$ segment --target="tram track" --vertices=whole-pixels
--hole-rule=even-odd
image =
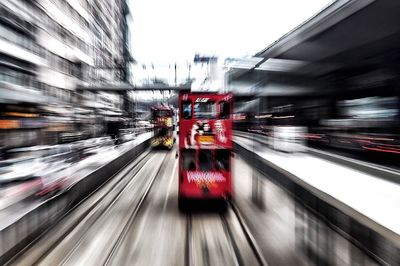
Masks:
[[[214,265],[217,263],[222,263],[226,265],[256,265],[267,266],[268,264],[250,231],[244,219],[235,205],[227,201],[228,207],[227,211],[216,213],[188,213],[186,216],[186,236],[185,265],[189,266],[202,265]]]
[[[121,245],[121,244],[124,240],[126,238],[127,234],[133,225],[138,213],[149,193],[156,179],[160,177],[162,175],[162,171],[167,168],[166,167],[166,163],[168,159],[168,155],[165,155],[165,156],[162,162],[159,167],[157,172],[152,178],[145,191],[142,195],[138,203],[135,207],[133,212],[130,214],[129,218],[117,240],[112,247],[103,265],[111,265],[111,262],[116,252]]]
[[[109,210],[113,208],[120,198],[122,194],[138,177],[143,168],[149,161],[154,160],[156,155],[148,151],[123,169],[108,182],[91,194],[66,215],[62,222],[45,233],[51,238],[41,239],[34,243],[34,250],[26,249],[26,253],[22,256],[11,261],[8,265],[38,265],[49,259],[54,251],[58,249],[61,244],[64,250],[64,256],[57,256],[61,265],[65,264],[76,250],[89,230],[99,219],[107,214]],[[65,238],[70,238],[74,241],[69,241],[68,245],[62,245]]]
[[[259,264],[259,265],[263,266],[267,266],[268,264],[254,238],[251,232],[238,208],[233,202],[228,203],[234,214],[236,218],[239,223],[242,230],[246,238],[249,245],[250,245],[251,249],[256,257]]]
[[[224,230],[229,240],[231,247],[234,251],[234,253],[236,261],[236,265],[244,265],[244,262],[237,243],[235,240],[235,237],[233,232],[232,231],[231,227],[230,227],[225,215],[224,214],[220,214],[220,216],[222,223],[224,226]]]
[[[163,163],[159,164],[159,160],[160,154],[156,154],[152,159],[147,161],[137,175],[141,178],[135,184],[135,177],[132,181],[132,187],[130,182],[119,194],[120,199],[116,201],[107,212],[97,219],[94,229],[83,236],[83,242],[76,244],[76,251],[72,251],[69,257],[63,263],[63,265],[75,265],[80,263],[87,264],[91,264],[96,261],[95,265],[108,265],[112,259],[116,250],[118,249],[127,232],[132,225],[137,214],[148,194],[154,181],[158,177],[161,170],[165,167],[164,163],[168,155],[163,156]],[[101,239],[102,245],[97,248],[96,239]],[[139,189],[132,193],[134,188]],[[93,249],[99,248],[99,251]],[[140,190],[144,187],[144,191]]]
[[[178,211],[177,204],[176,168],[177,162],[172,153],[157,152],[153,151],[138,158],[134,163],[129,165],[105,185],[103,189],[89,197],[58,226],[48,232],[47,236],[32,251],[28,250],[20,259],[15,261],[12,265],[131,265],[133,261],[141,264],[164,265],[267,265],[240,213],[233,203],[227,203],[227,210],[223,212],[188,213],[183,215]]]
[[[191,242],[192,236],[191,237],[192,229],[192,219],[191,214],[187,214],[186,217],[186,229],[185,246],[186,246],[185,251],[185,256],[184,258],[185,266],[191,266],[190,261],[192,250]]]

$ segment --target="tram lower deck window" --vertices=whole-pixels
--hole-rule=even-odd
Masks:
[[[230,115],[230,106],[229,102],[223,101],[219,103],[220,109],[220,119],[229,119]]]
[[[193,171],[196,170],[195,157],[196,153],[195,150],[191,149],[185,149],[181,151],[182,155],[182,169],[185,170]]]
[[[232,153],[228,150],[220,149],[222,150],[216,150],[215,153],[216,165],[216,169],[221,171],[222,170],[228,171],[230,167],[230,163],[229,165],[230,159],[230,153]]]
[[[200,171],[209,171],[213,170],[213,160],[212,151],[210,150],[201,150],[199,151],[199,155],[198,162]]]

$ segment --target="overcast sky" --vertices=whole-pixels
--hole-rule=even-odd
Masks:
[[[131,31],[132,37],[132,51],[135,59],[139,62],[159,64],[178,61],[183,62],[192,61],[195,53],[211,55],[217,55],[221,57],[242,57],[248,55],[252,55],[261,50],[328,5],[333,0],[248,0],[244,1],[226,0],[130,0],[130,4],[132,19]]]

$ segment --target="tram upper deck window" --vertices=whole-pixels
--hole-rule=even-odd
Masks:
[[[213,170],[213,164],[212,151],[210,150],[200,150],[199,153],[199,159],[198,157],[199,163],[198,161],[200,171],[209,171]]]
[[[219,149],[215,151],[216,167],[216,169],[220,171],[222,170],[229,171],[230,165],[229,166],[230,156],[230,151],[225,149]]]
[[[216,112],[215,103],[211,101],[206,101],[204,102],[196,102],[194,106],[194,110],[195,118],[206,119],[212,119],[216,117]]]
[[[223,101],[219,103],[220,111],[220,119],[228,119],[230,116],[230,106],[229,102]]]
[[[182,165],[182,170],[187,170],[192,171],[196,170],[195,157],[196,152],[192,149],[186,149],[182,150],[182,159],[183,157]]]
[[[192,105],[191,101],[182,101],[181,108],[182,114],[182,118],[185,119],[191,119],[192,117]]]

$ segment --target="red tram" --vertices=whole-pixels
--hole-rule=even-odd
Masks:
[[[152,141],[152,147],[166,147],[170,149],[172,148],[174,143],[173,126],[173,120],[174,112],[172,108],[168,106],[162,105],[151,107],[154,126],[154,135]]]
[[[179,207],[183,209],[188,199],[228,199],[232,197],[231,171],[231,156],[233,147],[232,142],[232,119],[231,115],[233,106],[233,98],[232,94],[200,93],[181,92],[179,96],[179,125],[180,129],[179,140]]]

